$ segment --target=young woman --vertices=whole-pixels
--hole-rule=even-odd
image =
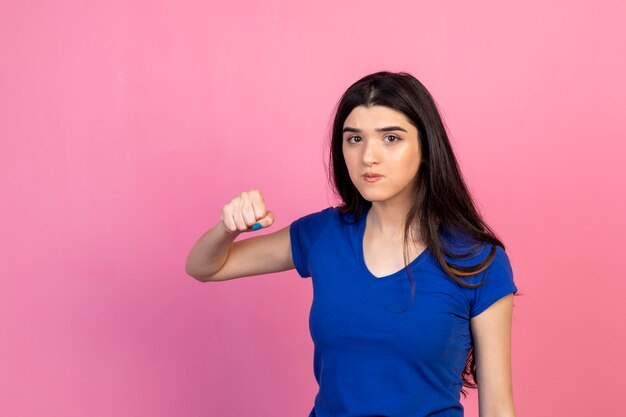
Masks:
[[[205,283],[293,269],[303,278],[311,277],[314,295],[310,313],[310,331],[315,346],[314,371],[319,388],[309,417],[343,416],[384,416],[391,417],[464,416],[459,394],[467,395],[463,387],[478,388],[479,410],[482,417],[515,417],[512,390],[511,359],[511,335],[513,296],[517,291],[509,259],[502,243],[479,214],[465,185],[435,102],[425,87],[409,73],[378,72],[362,78],[347,89],[337,106],[331,136],[330,161],[332,184],[342,204],[303,216],[274,233],[233,242],[240,233],[272,225],[275,215],[267,210],[259,189],[244,191],[223,207],[219,223],[200,238],[187,257],[186,273]]]

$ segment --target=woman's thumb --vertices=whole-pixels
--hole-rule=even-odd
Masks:
[[[269,211],[267,211],[265,216],[257,220],[257,222],[250,228],[253,230],[257,230],[262,228],[266,228],[270,226],[274,223],[274,216],[273,212]]]

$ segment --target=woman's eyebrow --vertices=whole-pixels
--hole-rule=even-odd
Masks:
[[[379,132],[396,131],[403,131],[409,133],[405,129],[399,126],[389,126],[387,127],[378,128],[375,130]],[[361,132],[361,130],[351,127],[344,127],[343,132],[343,133],[348,132],[362,133]]]

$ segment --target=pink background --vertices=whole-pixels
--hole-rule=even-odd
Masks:
[[[0,416],[307,416],[316,394],[308,320],[312,282],[298,278],[296,270],[203,285],[184,273],[186,255],[197,238],[219,220],[220,207],[244,189],[259,187],[277,222],[265,234],[285,226],[298,217],[334,204],[324,173],[325,141],[333,107],[345,89],[360,77],[379,70],[409,71],[424,83],[439,103],[464,173],[486,219],[504,239],[522,295],[515,299],[513,334],[514,397],[518,416],[626,416],[622,393],[626,362],[623,251],[626,246],[624,180],[626,93],[625,3],[621,1],[528,1],[514,5],[480,1],[219,2],[193,1],[0,1],[0,219]],[[467,416],[477,416],[477,392],[464,402]]]

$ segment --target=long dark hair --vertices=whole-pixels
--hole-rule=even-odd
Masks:
[[[382,71],[365,76],[350,86],[342,96],[337,104],[331,133],[329,179],[332,190],[339,196],[343,203],[339,208],[340,213],[349,213],[354,220],[358,219],[372,203],[363,198],[350,179],[342,150],[343,123],[356,106],[383,106],[402,112],[417,128],[422,157],[422,161],[416,176],[417,186],[412,205],[407,215],[404,230],[404,255],[405,267],[411,283],[411,304],[415,294],[415,287],[409,266],[408,253],[409,236],[418,234],[449,277],[462,286],[474,289],[485,281],[474,284],[464,283],[463,278],[471,277],[484,271],[492,262],[498,245],[505,249],[504,245],[483,219],[476,208],[461,173],[436,103],[424,85],[409,73]],[[465,368],[462,374],[463,386],[474,389],[478,387],[474,354],[472,346],[468,353]],[[484,243],[492,245],[488,256],[476,265],[462,266],[449,262],[445,257],[456,259],[465,259],[475,256],[476,252],[485,248]],[[472,244],[467,252],[454,252],[448,247],[444,236],[462,236]],[[465,398],[468,394],[462,388],[461,392]],[[419,223],[419,231],[414,230]]]

